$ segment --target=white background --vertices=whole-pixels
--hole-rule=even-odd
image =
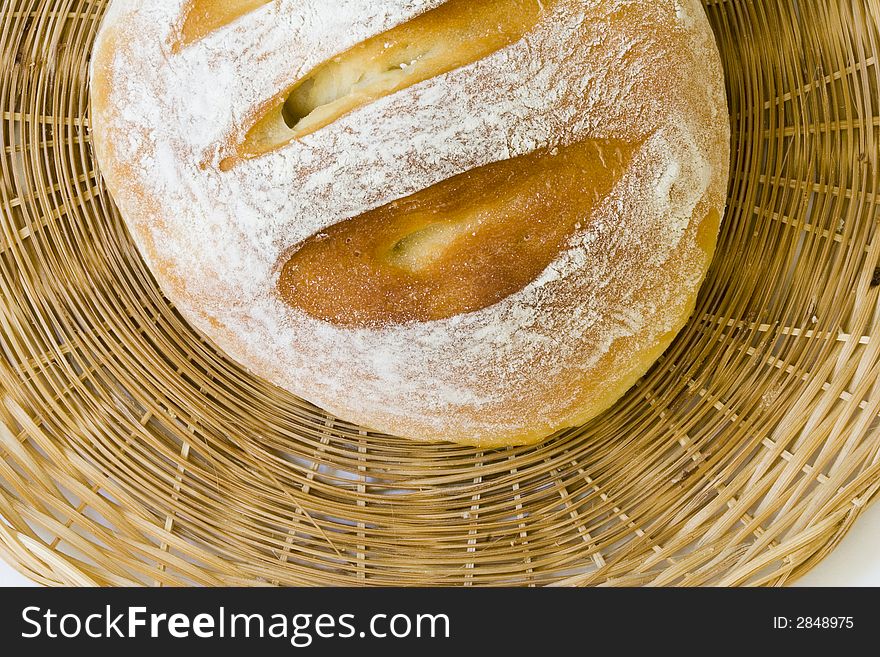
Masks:
[[[838,548],[816,568],[798,582],[799,586],[880,586],[880,502],[869,508],[857,522]],[[0,560],[0,586],[23,586],[32,584]]]

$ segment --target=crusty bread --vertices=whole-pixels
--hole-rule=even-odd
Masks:
[[[714,251],[728,178],[729,132],[720,57],[698,0],[225,0],[113,1],[98,38],[92,63],[92,137],[101,170],[148,264],[168,297],[196,327],[251,371],[351,422],[419,440],[448,440],[489,447],[537,442],[558,429],[582,423],[610,406],[649,368],[687,321]]]

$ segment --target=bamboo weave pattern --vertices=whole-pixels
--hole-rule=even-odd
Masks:
[[[538,447],[486,452],[450,445],[427,446],[364,432],[250,376],[192,331],[163,298],[132,244],[94,165],[89,146],[88,54],[107,2],[100,0],[3,0],[0,9],[0,513],[0,555],[39,582],[60,585],[291,585],[781,585],[802,575],[833,548],[880,488],[880,268],[880,198],[880,0],[705,0],[725,62],[733,126],[733,166],[729,205],[717,256],[694,317],[666,355],[625,398],[601,418]]]

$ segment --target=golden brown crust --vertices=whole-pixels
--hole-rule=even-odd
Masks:
[[[227,165],[240,158],[258,157],[311,134],[358,108],[391,94],[477,61],[519,40],[536,25],[543,12],[555,5],[558,0],[545,0],[543,5],[532,0],[448,0],[442,4],[328,59],[286,89],[263,108],[241,144],[235,147]]]
[[[415,194],[329,228],[298,247],[282,269],[279,285],[280,296],[289,304],[321,320],[348,327],[363,327],[434,321],[484,309],[523,289],[555,261],[577,231],[589,228],[593,206],[610,192],[622,175],[637,146],[621,142],[591,140],[494,163],[454,177]]]
[[[267,4],[273,0],[188,0],[185,6],[179,37],[173,44],[173,48],[176,52],[190,44],[197,42],[212,32],[232,23],[246,14]]]

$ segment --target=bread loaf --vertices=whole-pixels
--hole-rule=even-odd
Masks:
[[[378,431],[429,441],[448,440],[488,447],[531,443],[602,413],[644,374],[687,321],[712,258],[724,209],[730,138],[720,56],[698,0],[167,0],[113,0],[98,37],[92,65],[92,132],[101,171],[141,252],[168,298],[195,327],[251,371],[345,419]]]

